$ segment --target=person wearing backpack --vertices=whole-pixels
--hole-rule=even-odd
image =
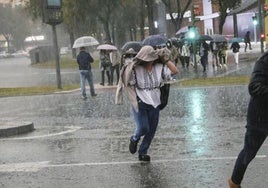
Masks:
[[[231,49],[234,55],[235,63],[238,64],[239,62],[239,52],[240,46],[238,42],[233,42],[231,45],[230,49]]]
[[[170,51],[166,48],[154,50],[153,46],[143,46],[135,57],[133,61],[122,67],[119,82],[116,93],[116,104],[122,104],[123,100],[122,91],[124,89],[131,104],[131,111],[136,127],[131,137],[130,136],[129,150],[131,154],[135,154],[138,150],[138,159],[141,161],[149,162],[151,158],[147,153],[153,139],[158,126],[160,109],[161,102],[160,97],[161,96],[160,89],[162,81],[172,79],[172,75],[177,73],[178,69],[170,59]],[[138,142],[142,139],[139,149],[138,148]]]

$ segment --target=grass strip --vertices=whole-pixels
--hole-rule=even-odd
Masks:
[[[248,76],[227,76],[225,77],[221,77],[203,78],[196,78],[187,80],[183,80],[178,82],[174,84],[176,86],[191,87],[210,86],[216,86],[235,85],[239,85],[248,84],[250,77]]]
[[[19,96],[36,95],[52,94],[53,93],[63,91],[67,91],[79,88],[80,87],[77,83],[77,85],[73,84],[75,85],[67,85],[62,87],[64,88],[60,89],[59,89],[55,86],[47,86],[25,87],[7,88],[0,88],[0,97],[4,97]]]
[[[248,84],[249,80],[249,76],[229,76],[228,77],[224,77],[202,78],[198,78],[186,80],[179,81],[173,84],[173,86],[178,87],[194,87],[215,86],[237,85],[239,85]],[[49,86],[27,87],[5,88],[0,88],[0,97],[20,96],[37,95],[51,94],[56,92],[65,91],[69,91],[75,89],[80,88],[80,84],[75,84],[71,85],[64,85],[62,89],[57,89],[57,87],[55,86]]]

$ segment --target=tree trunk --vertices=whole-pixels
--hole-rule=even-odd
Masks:
[[[139,24],[140,28],[140,33],[141,39],[142,41],[145,37],[144,30],[145,23],[144,18],[144,0],[139,1],[141,2],[140,5],[140,11],[141,9],[140,14],[140,26]]]
[[[75,58],[76,58],[76,49],[72,48],[73,45],[75,40],[74,38],[74,34],[73,31],[70,31],[69,34],[70,42],[72,50],[72,57]]]
[[[106,34],[105,42],[107,43],[111,43],[111,37],[109,29],[109,24],[110,23],[106,22],[104,24],[104,30]]]
[[[155,34],[154,23],[153,7],[153,1],[151,0],[146,0],[146,3],[148,15],[149,29],[149,35],[151,35]]]

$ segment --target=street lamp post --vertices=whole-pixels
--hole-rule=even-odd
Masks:
[[[56,25],[61,23],[63,18],[62,9],[61,11],[62,5],[62,0],[42,0],[43,4],[43,22],[52,26],[53,38],[53,43],[55,55],[56,67],[57,85],[58,89],[62,89],[61,81],[60,68],[60,64],[59,51],[58,46],[56,29]]]
[[[263,15],[264,17],[263,12],[263,4],[262,0],[258,0],[258,11],[259,15],[258,13],[259,17],[259,28],[261,35],[264,33],[263,24]],[[264,53],[264,38],[262,37],[260,37],[261,47],[261,53]]]
[[[257,36],[256,25],[258,24],[258,20],[256,15],[254,14],[252,17],[252,19],[254,27],[254,39],[255,45],[257,42]]]

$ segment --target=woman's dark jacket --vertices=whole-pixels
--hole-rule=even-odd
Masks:
[[[259,58],[255,64],[251,77],[251,79],[248,87],[250,96],[250,101],[248,107],[247,122],[247,126],[245,126],[249,129],[252,129],[260,131],[266,134],[268,133],[268,52],[266,52]]]
[[[77,57],[77,62],[79,65],[79,70],[91,70],[91,67],[90,62],[91,64],[94,60],[91,55],[87,52],[82,50]]]

